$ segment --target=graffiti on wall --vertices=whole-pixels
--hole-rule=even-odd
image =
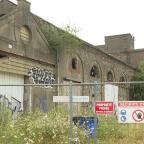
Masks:
[[[44,111],[42,112],[47,112],[47,102],[46,104],[47,101],[46,96],[40,96],[39,99],[39,106],[40,110]]]
[[[45,86],[48,87],[48,86],[46,86],[48,84],[53,84],[55,80],[55,74],[51,71],[50,70],[42,69],[37,67],[33,67],[33,68],[29,70],[28,74],[32,80],[34,84],[45,84]],[[49,87],[53,87],[51,86],[49,86]]]
[[[11,108],[11,103],[8,98],[4,95],[0,94],[0,102],[6,107]]]
[[[11,106],[12,113],[15,113],[16,111],[16,113],[21,111],[21,102],[15,98],[13,97],[11,98],[12,108]]]
[[[11,101],[4,95],[0,94],[0,101],[4,107],[6,107],[10,109],[12,113],[12,115],[15,113],[17,113],[21,111],[21,102],[15,98],[13,97],[11,97]]]

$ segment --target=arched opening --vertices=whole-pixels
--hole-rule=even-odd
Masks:
[[[72,69],[77,69],[77,58],[72,58]]]
[[[107,81],[112,82],[113,82],[113,75],[111,71],[110,70],[107,74]]]
[[[119,80],[119,82],[125,82],[125,80],[124,76],[121,76]]]
[[[20,30],[20,38],[22,41],[26,43],[30,42],[32,37],[30,29],[26,26],[22,26]]]
[[[99,70],[98,70],[97,66],[94,65],[94,67],[93,65],[90,71],[90,76],[96,78],[100,78]]]
[[[125,75],[121,75],[123,76],[120,76],[119,80],[120,84],[118,85],[119,87],[119,99],[122,100],[128,100],[129,94],[129,84],[125,83],[126,82],[126,78]]]

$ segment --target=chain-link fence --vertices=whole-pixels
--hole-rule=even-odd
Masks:
[[[144,120],[144,106],[143,99],[144,82],[140,82],[102,83],[73,83],[68,81],[63,84],[45,85],[35,85],[31,84],[19,85],[0,85],[0,122],[1,120],[0,128],[1,126],[0,135],[0,143],[4,144],[11,143],[11,144],[16,143],[20,144],[23,143],[33,143],[56,144],[60,143],[79,144],[142,144],[144,140],[144,130],[143,126]],[[130,115],[125,112],[131,112],[128,106],[133,100],[132,107],[135,103],[135,108],[139,110],[132,114],[133,121],[128,122]],[[119,102],[123,105],[123,101],[126,106],[119,110]],[[141,103],[137,105],[136,101],[140,101]],[[108,103],[112,101],[112,105]],[[139,118],[138,115],[142,115]],[[107,102],[106,104],[103,102]]]

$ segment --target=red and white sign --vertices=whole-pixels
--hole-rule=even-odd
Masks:
[[[144,111],[140,110],[135,110],[132,115],[133,120],[137,122],[140,122],[144,120]]]
[[[119,123],[144,123],[144,101],[121,101],[118,103],[119,109]]]
[[[113,102],[100,101],[96,101],[98,102],[95,102],[95,113],[98,114],[112,114],[114,110],[114,106]]]

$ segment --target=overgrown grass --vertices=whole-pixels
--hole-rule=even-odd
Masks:
[[[26,113],[22,114],[14,121],[2,121],[1,119],[0,128],[0,144],[62,144],[66,143],[65,144],[69,142],[69,124],[68,115],[63,109],[59,110],[55,109],[50,112],[46,114],[44,113],[39,112],[31,113]],[[77,128],[79,127],[74,126],[73,129],[73,141],[77,141],[79,143],[87,143],[86,140],[86,136],[84,130]],[[7,117],[6,114],[2,116],[0,117]]]
[[[36,113],[24,113],[20,115],[19,115],[17,119],[12,121],[9,116],[10,115],[10,111],[6,110],[5,112],[1,113],[0,126],[0,144],[68,144],[69,142],[69,121],[68,114],[65,109],[61,108],[57,108],[59,109],[54,109],[48,113],[34,112]],[[99,116],[99,121],[97,129],[97,143],[100,144],[143,144],[144,142],[144,125],[142,124],[118,124],[118,123],[115,117],[110,116],[104,117],[106,116],[101,116],[100,118]],[[87,135],[86,137],[85,129],[83,128],[79,128],[75,126],[73,126],[73,141],[77,141],[77,144],[88,144],[89,142],[92,144],[94,143],[92,137],[89,141]]]
[[[104,116],[99,118],[99,125],[97,130],[98,140],[98,144],[143,144],[144,142],[144,125],[142,124],[122,124],[118,123],[117,119],[113,116],[104,117],[106,116]]]

